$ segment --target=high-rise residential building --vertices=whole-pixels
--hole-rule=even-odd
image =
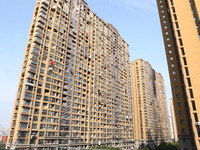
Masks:
[[[133,148],[134,142],[132,103],[131,79],[129,57],[128,45],[120,35],[115,27],[105,22],[94,13],[90,9],[84,0],[37,0],[35,8],[26,49],[15,102],[13,112],[7,146],[8,148],[17,149],[35,149],[39,150],[46,149],[52,150],[56,149],[63,150],[90,147],[98,145],[107,145],[129,150]]]
[[[171,131],[170,120],[169,116],[167,100],[165,86],[163,76],[162,77],[161,73],[155,73],[155,85],[156,95],[156,99],[158,102],[158,113],[160,116],[161,133],[161,140],[165,141],[167,142],[171,140]]]
[[[173,137],[174,141],[178,141],[178,137],[177,130],[176,121],[174,109],[173,99],[171,99],[170,102],[171,115],[172,121],[173,135]]]
[[[179,141],[181,150],[195,150],[200,149],[200,91],[199,93],[200,82],[199,78],[200,78],[200,41],[200,0],[157,0],[158,7],[162,29],[166,52],[171,83],[176,120]]]
[[[166,141],[170,138],[171,134],[169,120],[167,105],[166,93],[165,92],[164,80],[161,74],[160,73],[156,73],[152,67],[148,62],[141,59],[137,59],[131,63],[132,73],[133,99],[134,121],[135,137],[136,141],[137,139],[137,144],[141,145],[144,144],[144,145],[148,144],[152,146],[158,145],[161,141]]]

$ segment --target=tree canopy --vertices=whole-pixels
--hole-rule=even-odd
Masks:
[[[160,145],[153,149],[152,148],[148,146],[140,150],[178,150],[178,145],[179,147],[178,142],[172,143],[170,143],[162,142]]]

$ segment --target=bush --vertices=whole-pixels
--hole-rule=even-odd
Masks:
[[[161,144],[154,149],[153,149],[148,146],[140,150],[178,150],[179,145],[178,142],[170,143],[162,142]]]
[[[154,150],[178,150],[178,143],[169,143],[163,142]]]
[[[0,149],[5,149],[5,145],[6,147],[5,143],[0,142]]]
[[[142,149],[139,150],[154,150],[150,147],[148,146]]]
[[[119,150],[121,149],[112,147],[104,146],[97,146],[99,147],[95,147],[95,149],[102,149],[115,150]]]

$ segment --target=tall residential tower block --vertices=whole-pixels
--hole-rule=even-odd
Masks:
[[[179,141],[181,150],[200,150],[200,94],[199,90],[200,84],[200,32],[200,0],[157,0],[158,7],[162,29],[166,52],[170,77],[171,79],[171,85],[173,94],[173,98],[176,120]]]
[[[122,149],[132,149],[134,136],[133,125],[131,79],[128,45],[120,35],[115,27],[105,22],[94,13],[90,9],[84,0],[37,0],[24,57],[22,69],[19,80],[19,83],[11,123],[7,147],[20,150],[25,149],[33,149],[40,150],[44,149],[57,150],[84,148],[99,145],[105,145],[119,147]]]
[[[162,141],[168,141],[171,137],[170,125],[167,106],[167,102],[164,83],[164,79],[160,73],[156,73],[152,67],[148,62],[141,59],[137,59],[131,63],[132,73],[133,96],[134,116],[135,139],[140,146],[146,145],[148,144],[153,147],[157,145]]]

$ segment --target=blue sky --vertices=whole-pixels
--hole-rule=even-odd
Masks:
[[[155,0],[85,0],[93,11],[100,17],[105,21],[114,25],[118,30],[121,35],[129,44],[129,48],[131,57],[131,61],[138,58],[141,58],[150,62],[155,70],[160,73],[164,76],[165,80],[167,95],[168,99],[171,98],[171,93],[169,80],[165,53],[161,31],[159,19],[156,5]],[[8,127],[10,122],[18,81],[26,43],[28,36],[29,28],[32,18],[33,11],[35,3],[35,0],[13,0],[12,2],[4,0],[0,0],[1,3],[0,8],[0,16],[1,20],[0,27],[0,58],[1,62],[0,69],[0,122],[3,126]]]

